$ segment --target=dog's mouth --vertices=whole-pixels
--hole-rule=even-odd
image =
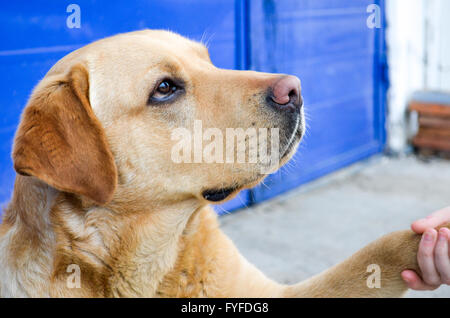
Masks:
[[[293,153],[293,149],[299,144],[303,136],[304,132],[303,124],[301,120],[300,120],[299,124],[296,130],[293,134],[292,138],[290,142],[287,146],[282,156],[281,155],[281,159],[285,159],[286,158]]]
[[[218,202],[224,200],[231,194],[235,191],[238,189],[233,187],[234,188],[229,187],[231,188],[213,189],[209,189],[202,192],[202,194],[203,198],[209,201],[214,202]]]
[[[280,159],[284,162],[289,157],[293,155],[294,151],[294,150],[300,142],[304,134],[304,128],[305,124],[304,120],[303,115],[302,113],[299,113],[295,123],[295,128],[292,129],[292,132],[290,137],[280,157]]]
[[[212,202],[219,202],[224,200],[234,193],[250,186],[253,186],[262,180],[262,179],[268,175],[258,175],[257,177],[244,183],[246,185],[228,187],[207,189],[202,192],[202,197],[206,200]],[[280,167],[285,164],[294,153],[297,146],[300,142],[304,134],[304,119],[302,115],[300,115],[294,129],[289,141],[280,155],[281,164],[277,169],[282,168]]]

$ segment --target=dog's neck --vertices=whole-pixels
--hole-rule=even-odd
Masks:
[[[149,201],[145,210],[124,213],[113,209],[84,206],[82,201],[73,196],[59,192],[33,178],[17,176],[13,198],[6,210],[0,236],[0,266],[4,269],[0,278],[0,294],[14,294],[27,295],[28,288],[35,293],[35,284],[40,282],[42,296],[99,296],[154,296],[158,285],[165,275],[175,264],[178,253],[178,243],[189,219],[200,207],[197,200],[190,200],[163,206],[152,206]],[[29,279],[33,279],[32,285],[19,281],[13,283],[14,277],[19,277],[22,269]],[[22,268],[24,264],[36,268],[36,277],[29,278],[29,271]],[[17,259],[16,267],[6,259]],[[141,290],[136,290],[136,286],[140,286]],[[23,244],[26,239],[30,244]],[[23,250],[26,245],[27,252]]]
[[[55,237],[50,218],[50,211],[59,192],[36,179],[29,177],[17,176],[12,199],[4,212],[3,221],[0,225],[0,296],[17,296],[21,297],[34,295],[39,296],[49,296],[48,287],[48,281],[51,274],[51,265],[55,243]]]

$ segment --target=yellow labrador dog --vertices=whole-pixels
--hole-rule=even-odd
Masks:
[[[299,79],[291,76],[219,69],[212,65],[206,47],[170,32],[145,30],[116,36],[98,41],[68,55],[56,63],[34,90],[24,111],[15,138],[13,152],[14,167],[17,173],[13,197],[6,209],[0,229],[0,296],[61,297],[350,297],[401,296],[407,289],[399,273],[406,268],[418,270],[416,253],[420,237],[409,231],[392,233],[367,246],[342,263],[304,282],[289,287],[272,281],[246,260],[219,228],[216,216],[208,203],[231,199],[239,190],[254,186],[263,179],[267,171],[275,170],[292,156],[304,132],[302,102]],[[278,156],[277,160],[229,160],[173,160],[180,140],[172,133],[180,128],[191,132],[200,121],[203,130],[210,128],[225,134],[228,129],[268,128],[271,136],[278,135]],[[244,149],[218,146],[215,151],[226,150],[231,157],[250,154],[252,135],[247,135]],[[368,267],[377,264],[381,272],[381,288],[370,288]]]

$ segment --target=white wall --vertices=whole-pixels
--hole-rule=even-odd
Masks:
[[[386,0],[386,15],[388,27],[386,31],[391,85],[388,94],[388,146],[391,151],[398,153],[404,151],[407,146],[406,110],[409,98],[414,91],[421,90],[433,90],[450,92],[450,0]]]

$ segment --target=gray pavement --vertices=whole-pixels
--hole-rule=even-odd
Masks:
[[[437,209],[450,205],[450,160],[433,159],[429,162],[423,162],[412,156],[400,158],[390,158],[378,156],[322,178],[270,201],[220,217],[222,228],[235,243],[243,255],[271,278],[283,283],[294,283],[318,273],[343,260],[368,243],[389,232],[408,228],[413,221],[427,215]],[[444,286],[434,291],[424,292],[409,291],[406,297],[450,297],[450,286]]]

